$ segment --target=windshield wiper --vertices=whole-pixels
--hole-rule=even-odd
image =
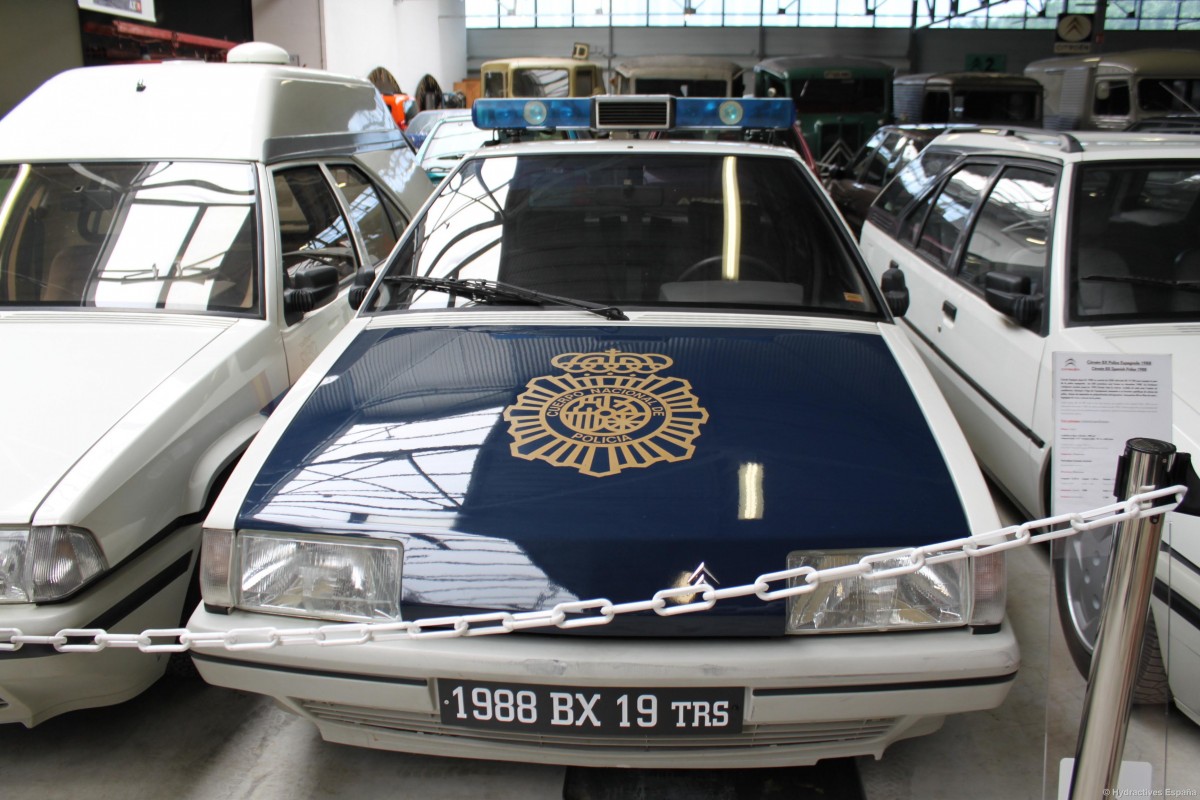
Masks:
[[[396,275],[383,277],[385,282],[405,284],[424,289],[448,292],[452,298],[461,296],[479,303],[489,303],[515,300],[535,304],[556,304],[582,309],[599,315],[611,320],[628,320],[627,316],[617,307],[550,294],[497,281],[481,279],[458,279]]]
[[[1081,276],[1080,281],[1093,281],[1119,283],[1165,289],[1178,289],[1193,292],[1200,292],[1200,281],[1194,280],[1184,280],[1168,279],[1137,276],[1101,275]]]

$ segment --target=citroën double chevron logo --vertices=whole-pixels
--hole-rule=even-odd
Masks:
[[[564,373],[530,379],[520,397],[503,412],[513,439],[510,452],[516,457],[576,469],[582,474],[600,477],[615,475],[625,469],[647,467],[660,462],[674,462],[691,459],[701,425],[708,420],[708,412],[700,406],[688,380],[655,374],[672,365],[673,359],[661,354],[631,353],[610,349],[603,352],[559,354],[550,361]]]

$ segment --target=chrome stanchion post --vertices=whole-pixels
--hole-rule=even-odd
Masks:
[[[1118,525],[1114,536],[1100,624],[1091,663],[1071,781],[1070,800],[1100,800],[1117,788],[1132,700],[1144,636],[1163,519],[1162,514],[1126,520]],[[1128,440],[1117,485],[1120,500],[1164,485],[1177,449],[1171,444],[1157,440],[1140,438]]]

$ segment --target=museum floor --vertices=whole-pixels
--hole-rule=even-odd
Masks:
[[[1038,548],[1018,548],[1010,558],[1009,614],[1022,646],[1022,671],[1006,703],[994,712],[950,718],[938,733],[894,745],[882,760],[862,759],[787,770],[699,772],[588,770],[414,756],[323,743],[312,724],[281,711],[265,698],[208,686],[197,679],[166,677],[141,697],[120,706],[65,715],[35,728],[0,726],[0,797],[10,800],[123,800],[134,797],[179,800],[299,800],[303,798],[398,798],[494,800],[617,800],[621,798],[680,800],[820,799],[825,800],[906,800],[910,798],[1057,798],[1060,761],[1074,754],[1084,683],[1070,663],[1051,609],[1048,559]],[[1200,728],[1175,711],[1161,707],[1136,707],[1127,740],[1125,760],[1152,764],[1154,797],[1200,795]],[[1000,503],[1002,518],[1012,522],[1012,512]]]

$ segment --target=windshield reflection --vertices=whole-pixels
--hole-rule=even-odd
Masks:
[[[255,175],[247,164],[188,162],[108,163],[0,165],[0,188],[6,188],[0,219],[0,304],[115,309],[158,309],[197,312],[239,313],[257,311],[258,261]]]
[[[650,306],[776,309],[874,318],[881,314],[866,276],[802,164],[792,159],[752,155],[677,153],[658,149],[646,152],[567,152],[556,154],[473,156],[447,180],[390,263],[387,275],[492,280],[563,297],[622,307]],[[368,309],[386,311],[470,306],[472,299],[386,281]]]

